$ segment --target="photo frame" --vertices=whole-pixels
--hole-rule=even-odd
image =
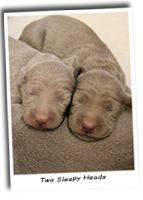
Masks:
[[[136,111],[135,92],[135,81],[134,77],[135,71],[134,65],[133,38],[132,11],[131,7],[118,9],[79,10],[49,11],[23,12],[4,13],[5,36],[6,58],[7,91],[8,107],[9,137],[10,161],[10,165],[11,187],[12,191],[27,191],[50,190],[81,189],[109,188],[122,187],[136,187],[138,184],[138,172],[137,149]],[[8,35],[18,40],[24,27],[31,22],[50,15],[67,15],[73,17],[82,21],[93,29],[105,43],[113,53],[122,67],[126,75],[127,80],[127,84],[131,89],[132,97],[133,139],[133,148],[131,153],[133,153],[134,165],[133,169],[128,168],[125,170],[119,170],[118,167],[114,170],[110,170],[101,168],[101,170],[94,170],[94,166],[94,162],[91,159],[89,164],[87,164],[88,157],[84,159],[85,154],[81,154],[81,149],[78,153],[78,146],[82,143],[85,148],[84,152],[88,155],[88,150],[94,149],[90,147],[96,145],[99,141],[89,142],[81,141],[73,135],[68,138],[67,133],[68,129],[66,126],[66,129],[63,140],[63,144],[57,149],[63,153],[59,154],[55,149],[54,156],[51,149],[49,157],[45,155],[42,157],[36,148],[40,146],[35,139],[35,149],[30,148],[32,143],[37,136],[38,132],[35,130],[34,134],[30,135],[31,142],[29,141],[26,142],[27,135],[25,136],[21,130],[17,128],[17,135],[14,138],[13,131],[16,130],[17,122],[14,128],[13,124],[15,119],[17,110],[19,113],[18,117],[20,118],[20,108],[11,107],[10,80],[9,60]],[[20,144],[20,138],[24,137],[23,141],[26,149],[27,148],[26,154],[35,151],[35,158],[30,157],[31,160],[27,160],[23,158],[24,154],[22,150],[23,146],[22,141]],[[49,140],[52,147],[56,148],[55,144],[59,144],[56,139],[56,130],[49,133]],[[51,168],[48,173],[41,171],[40,173],[39,165],[40,159],[44,167],[44,162],[45,160],[45,165],[52,162]],[[41,145],[47,139],[46,134],[44,131],[40,136]],[[66,146],[66,150],[68,153],[69,148],[76,150],[76,152],[71,150],[69,156],[62,150],[64,143]],[[65,120],[62,125],[58,129],[61,135],[65,129],[66,123]],[[26,131],[27,124],[22,125],[24,131]],[[52,173],[53,166],[57,169]],[[110,162],[105,156],[105,162]],[[62,168],[65,163],[68,163],[65,168]],[[84,166],[89,166],[84,172]],[[66,141],[70,139],[69,144],[68,146]],[[78,163],[76,168],[75,165],[76,161]],[[16,144],[19,144],[19,148],[17,148]],[[112,148],[109,152],[112,154]],[[31,165],[34,160],[34,166]],[[73,148],[76,143],[77,147]],[[21,173],[17,173],[18,169]],[[71,153],[73,157],[71,160]],[[91,168],[90,162],[93,166]],[[63,163],[59,163],[60,160]],[[35,162],[37,158],[39,159]]]

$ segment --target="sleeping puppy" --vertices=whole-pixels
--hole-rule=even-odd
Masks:
[[[131,96],[125,93],[124,89],[120,82],[113,76],[107,72],[103,70],[96,69],[94,70],[86,71],[78,76],[77,81],[76,87],[71,105],[68,120],[69,126],[75,135],[80,138],[86,140],[90,141],[103,138],[107,136],[112,132],[113,128],[119,117],[123,113],[125,105],[131,107]]]
[[[68,124],[73,133],[79,138],[88,141],[96,140],[104,138],[110,135],[119,117],[124,110],[124,106],[131,107],[131,96],[125,92],[126,86],[125,75],[116,59],[109,49],[91,29],[85,24],[73,18],[59,15],[61,16],[50,16],[32,23],[25,28],[20,38],[20,39],[40,51],[54,54],[61,59],[64,63],[68,64],[73,56],[76,55],[76,59],[78,63],[74,68],[74,74],[76,78],[76,85],[68,117]]]
[[[54,55],[46,53],[42,53],[30,47],[30,46],[23,42],[9,37],[9,59],[10,67],[11,89],[11,97],[12,103],[22,103],[22,115],[25,123],[37,129],[44,130],[57,128],[61,124],[64,119],[68,107],[70,103],[75,84],[75,79],[73,73],[73,69],[72,64],[69,66],[65,65],[61,60]],[[74,57],[72,62],[74,64]]]

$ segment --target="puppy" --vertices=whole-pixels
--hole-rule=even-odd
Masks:
[[[35,50],[28,45],[20,41],[16,40],[12,38],[9,38],[9,55],[10,67],[11,85],[11,89],[12,103],[16,103],[21,101],[22,105],[22,113],[24,121],[29,125],[35,128],[43,130],[57,128],[62,122],[66,114],[66,111],[71,100],[71,98],[75,84],[75,81],[73,73],[73,69],[72,64],[69,66],[66,65],[55,56],[51,54],[47,54],[39,52]]]
[[[76,78],[76,85],[70,109],[68,119],[69,126],[73,133],[79,138],[89,141],[101,139],[110,135],[119,117],[124,110],[124,106],[131,107],[131,96],[125,92],[126,86],[125,75],[119,64],[114,56],[108,48],[92,30],[85,24],[73,18],[59,15],[61,16],[50,16],[32,23],[25,28],[20,38],[23,41],[27,43],[39,51],[51,53],[57,56],[65,63],[69,63],[73,55],[76,55],[78,59],[78,64],[74,68],[74,74]]]

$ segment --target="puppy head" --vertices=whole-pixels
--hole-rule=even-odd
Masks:
[[[22,112],[24,121],[29,125],[35,128],[44,130],[47,129],[53,129],[58,127],[62,122],[65,116],[66,111],[69,104],[71,100],[71,97],[75,83],[73,72],[70,67],[64,65],[61,61],[57,60],[52,60],[44,62],[39,62],[29,67],[22,68],[18,80],[18,85],[21,91],[22,95]]]
[[[118,80],[107,72],[100,70],[93,70],[82,74],[77,78],[77,82],[69,114],[68,119],[69,126],[72,131],[78,138],[89,141],[101,139],[107,137],[112,131],[114,126],[124,109],[124,105],[131,107],[131,96],[126,94],[123,88]]]

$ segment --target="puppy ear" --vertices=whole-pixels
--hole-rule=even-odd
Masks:
[[[131,95],[130,95],[126,93],[125,92],[124,100],[123,101],[125,105],[131,108],[132,108],[132,100]]]
[[[70,63],[70,68],[71,66],[74,70],[73,74],[74,72],[74,77],[77,78],[80,74],[85,72],[86,71],[83,67],[79,66],[79,61],[78,56],[75,55],[72,59]]]
[[[26,83],[26,67],[22,67],[24,68],[21,68],[18,78],[17,83],[20,88]]]
[[[74,55],[70,63],[70,67],[74,68],[73,69],[77,67],[79,65],[79,61],[78,56],[75,55],[75,57]]]

